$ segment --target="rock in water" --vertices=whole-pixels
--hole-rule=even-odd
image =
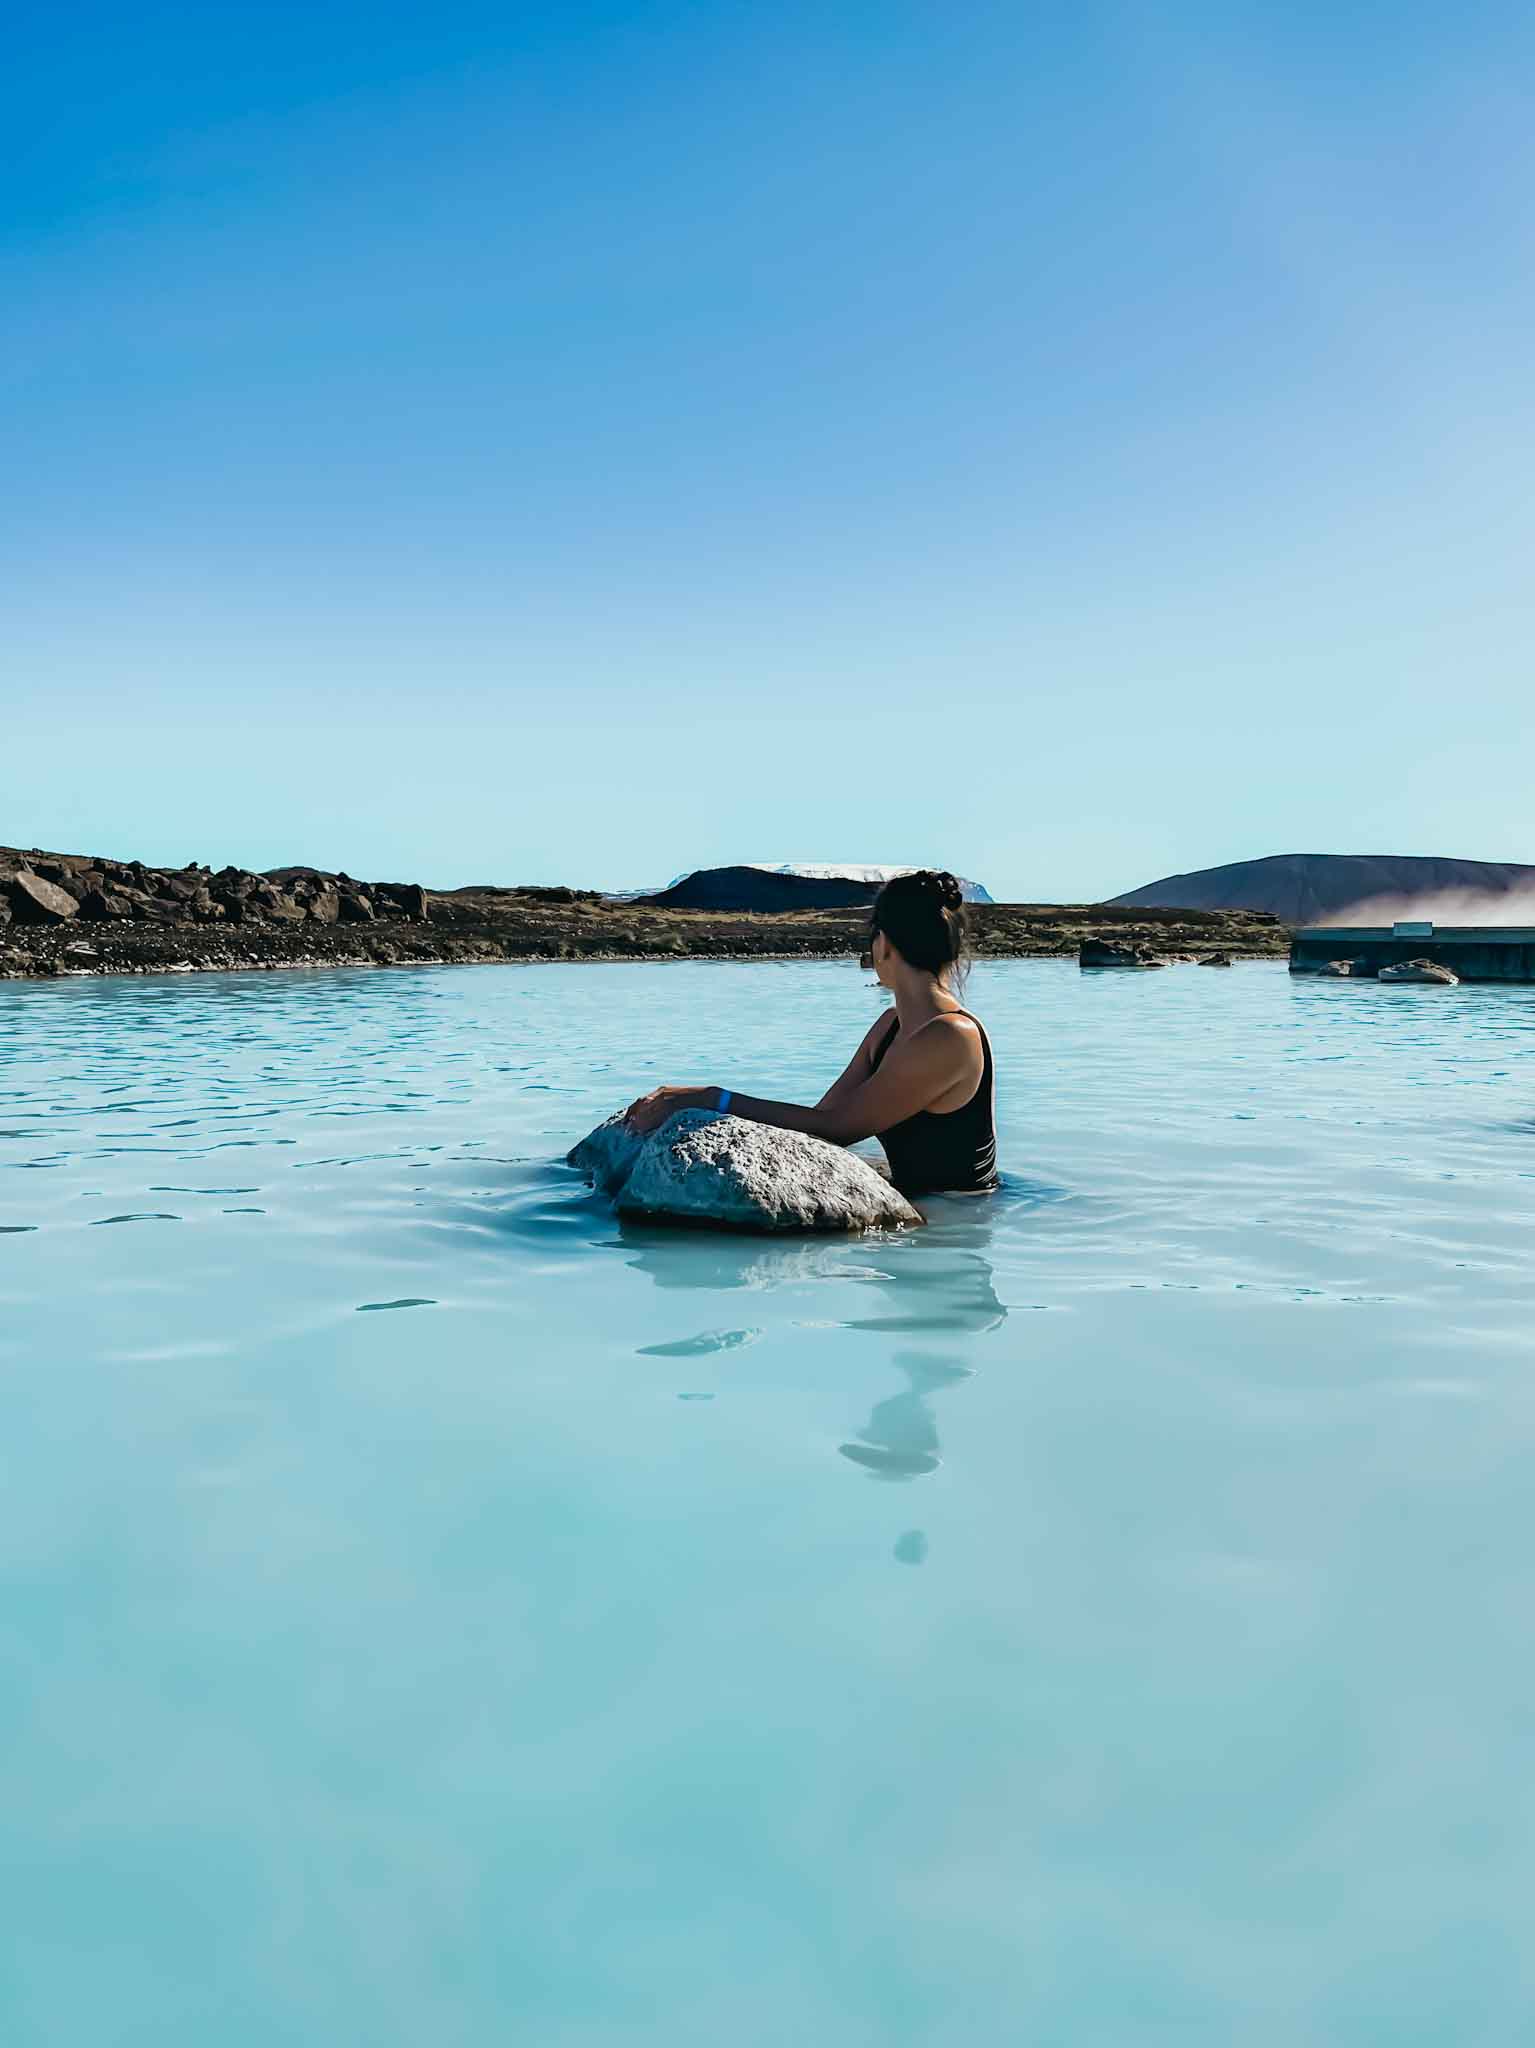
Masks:
[[[1380,968],[1376,976],[1379,981],[1390,983],[1408,983],[1426,985],[1459,986],[1459,978],[1452,970],[1426,957],[1419,957],[1406,962]]]
[[[570,1154],[568,1159],[613,1195],[620,1213],[709,1223],[756,1231],[850,1231],[914,1225],[923,1220],[909,1202],[864,1159],[826,1141],[711,1111],[681,1111],[648,1137],[637,1138],[616,1118],[609,1119]]]
[[[567,1155],[567,1163],[587,1175],[603,1193],[616,1194],[628,1177],[647,1139],[634,1132],[619,1111],[598,1126]]]
[[[1080,943],[1079,964],[1082,968],[1122,968],[1142,970],[1161,968],[1166,964],[1165,959],[1144,948],[1085,937]]]

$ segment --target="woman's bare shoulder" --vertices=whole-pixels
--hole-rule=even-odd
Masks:
[[[979,1043],[982,1035],[979,1021],[966,1011],[942,1011],[918,1027],[914,1035],[932,1033],[939,1041]]]
[[[921,1041],[919,1050],[929,1058],[953,1064],[958,1071],[970,1071],[984,1058],[984,1041],[978,1021],[964,1011],[939,1012],[912,1032],[911,1041],[914,1047]]]

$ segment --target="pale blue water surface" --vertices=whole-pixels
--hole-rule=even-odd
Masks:
[[[808,1099],[839,1069],[878,998],[850,964],[504,967],[0,984],[0,1339],[7,1475],[0,1507],[0,2037],[9,2047],[774,2048],[1505,2046],[1535,2030],[1533,1826],[1535,989],[1414,989],[1291,980],[1274,966],[1114,977],[1045,961],[978,970],[971,991],[997,1047],[1007,1191],[995,1201],[935,1203],[929,1229],[900,1239],[771,1242],[620,1227],[559,1160],[600,1115],[658,1080],[715,1080]]]

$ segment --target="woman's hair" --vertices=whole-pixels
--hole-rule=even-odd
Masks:
[[[870,911],[869,942],[881,931],[912,967],[955,981],[963,976],[966,963],[968,928],[964,898],[956,878],[947,871],[921,870],[891,878],[881,889]]]

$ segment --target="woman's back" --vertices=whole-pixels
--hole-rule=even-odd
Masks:
[[[966,1011],[957,1010],[940,1014],[966,1017],[979,1033],[983,1055],[982,1075],[973,1094],[963,1105],[945,1112],[921,1110],[878,1134],[890,1165],[892,1182],[905,1194],[988,1191],[996,1187],[995,1082],[991,1045],[983,1026]],[[901,1028],[898,1015],[873,1050],[869,1070],[877,1070]]]

